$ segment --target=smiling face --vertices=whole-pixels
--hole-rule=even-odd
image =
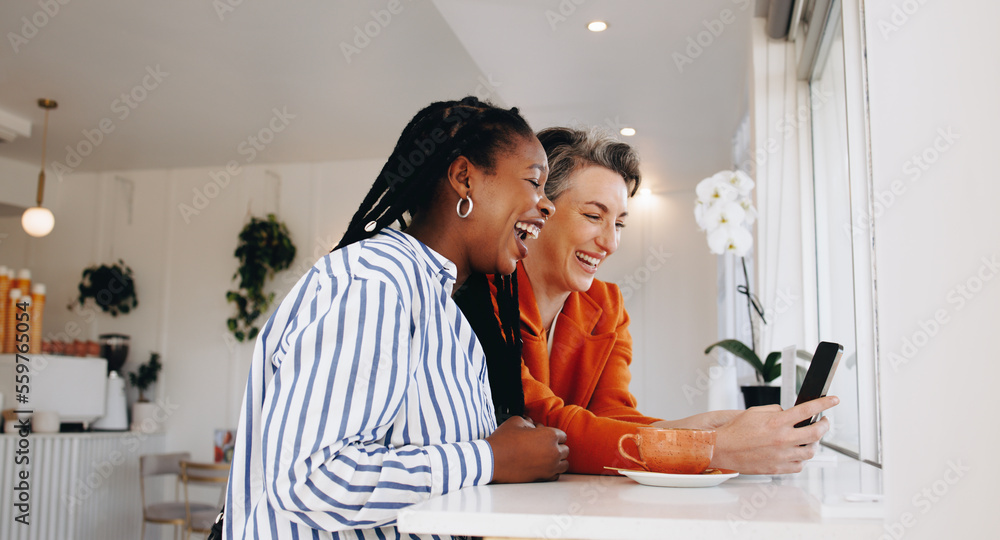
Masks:
[[[627,211],[628,190],[622,176],[605,167],[590,165],[573,172],[568,180],[568,187],[554,202],[556,211],[537,240],[530,242],[531,255],[524,261],[534,284],[537,280],[550,291],[583,292],[589,289],[601,263],[617,250]]]
[[[483,173],[481,179],[470,183],[474,207],[467,221],[471,236],[469,257],[472,270],[477,272],[509,274],[514,271],[516,263],[527,255],[529,249],[524,241],[536,236],[545,224],[544,216],[555,212],[552,203],[544,196],[544,186],[548,169],[545,151],[536,138],[520,137],[510,148],[495,154],[493,171]],[[468,209],[467,203],[462,203],[462,212]]]

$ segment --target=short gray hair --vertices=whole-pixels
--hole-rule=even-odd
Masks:
[[[569,188],[569,178],[576,172],[585,167],[594,165],[606,168],[622,176],[631,198],[637,191],[641,180],[638,155],[633,147],[614,138],[599,128],[584,130],[562,127],[552,127],[541,131],[536,135],[543,146],[548,158],[549,172],[545,187],[546,196],[553,202]]]

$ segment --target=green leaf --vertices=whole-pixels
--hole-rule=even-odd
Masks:
[[[780,364],[778,361],[782,355],[781,351],[776,351],[769,354],[766,359],[761,374],[764,379],[764,382],[770,382],[780,376]]]
[[[711,345],[705,350],[705,354],[709,354],[711,350],[717,347],[721,348],[748,362],[753,366],[755,370],[763,376],[765,375],[765,369],[759,358],[753,350],[738,340],[732,339],[728,339],[717,342]]]
[[[779,377],[781,374],[781,364],[780,362],[772,366],[771,370],[768,374],[764,376],[765,382],[768,383]]]

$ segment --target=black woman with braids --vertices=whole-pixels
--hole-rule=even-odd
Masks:
[[[401,538],[394,524],[400,508],[462,487],[497,482],[525,482],[555,478],[568,467],[564,433],[523,419],[523,395],[517,389],[492,396],[490,377],[519,377],[520,366],[516,286],[509,276],[528,251],[523,240],[536,236],[553,208],[543,192],[548,166],[543,148],[516,109],[504,110],[473,98],[430,104],[410,121],[336,249],[315,264],[284,299],[262,329],[255,346],[228,487],[224,538]],[[460,288],[471,297],[491,294],[483,274],[495,274],[501,315],[466,319],[451,296]],[[491,342],[490,371],[478,336]]]

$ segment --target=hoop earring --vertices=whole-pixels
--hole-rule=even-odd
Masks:
[[[471,198],[471,194],[467,194],[465,199],[460,199],[456,207],[456,212],[459,217],[464,219],[468,217],[471,213],[473,209],[473,201]],[[462,203],[467,201],[469,203],[468,210],[463,214],[461,207]]]

